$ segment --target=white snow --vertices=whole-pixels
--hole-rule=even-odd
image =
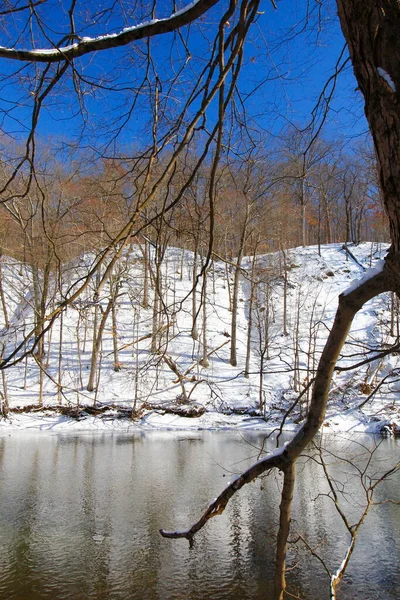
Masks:
[[[100,375],[95,393],[87,391],[91,351],[94,308],[92,301],[93,289],[67,310],[64,316],[62,371],[62,406],[93,405],[111,407],[103,416],[84,415],[78,420],[50,411],[57,403],[57,388],[60,321],[55,322],[51,338],[46,338],[44,405],[50,408],[45,412],[10,413],[9,418],[0,420],[0,435],[23,431],[41,431],[52,433],[92,431],[172,430],[242,428],[271,430],[279,427],[283,416],[312,377],[336,310],[339,294],[356,286],[358,278],[369,277],[380,269],[387,247],[369,243],[350,247],[359,264],[347,257],[340,244],[322,246],[320,256],[317,247],[298,248],[287,251],[288,296],[287,335],[283,333],[283,298],[282,257],[279,253],[259,256],[257,267],[257,280],[269,277],[269,355],[263,367],[263,388],[260,408],[260,350],[259,327],[265,327],[266,295],[259,294],[258,307],[253,316],[249,378],[244,377],[249,310],[250,282],[244,276],[241,281],[237,335],[238,367],[229,365],[231,315],[225,265],[216,261],[208,275],[207,338],[208,368],[201,367],[202,339],[196,341],[191,338],[191,287],[192,253],[176,248],[167,249],[163,275],[165,310],[161,351],[166,351],[182,374],[187,374],[184,386],[191,406],[205,407],[201,417],[187,418],[165,412],[164,408],[175,406],[182,391],[176,375],[159,354],[150,354],[152,308],[141,309],[143,266],[142,254],[135,247],[121,259],[124,270],[117,314],[120,372],[113,371],[111,316],[104,332]],[[384,427],[400,426],[400,359],[395,353],[352,370],[335,373],[324,430],[331,432],[343,431],[376,433]],[[5,346],[5,357],[33,325],[32,289],[29,268],[2,257],[3,283],[11,325],[7,331],[0,308],[0,340]],[[339,364],[344,367],[359,363],[365,356],[365,348],[386,348],[397,342],[391,331],[389,295],[383,295],[370,301],[357,316]],[[38,404],[39,366],[30,356],[5,371],[9,403],[12,408]],[[298,405],[285,421],[285,430],[296,431],[307,409],[307,398],[304,394],[300,413]],[[91,256],[81,258],[64,282],[65,291],[75,278],[88,271]],[[135,403],[143,411],[140,419],[118,418],[117,406],[130,411]],[[366,404],[359,408],[383,377],[387,380]],[[99,304],[104,308],[108,301],[106,288]],[[243,261],[243,267],[250,271],[252,261],[250,257]],[[200,310],[198,326],[201,332],[202,314]]]
[[[381,77],[385,80],[392,90],[394,92],[396,92],[396,87],[394,82],[390,75],[382,68],[381,67],[377,67],[377,71],[380,76]]]
[[[374,267],[369,268],[361,278],[354,280],[351,284],[341,295],[346,296],[357,289],[362,284],[369,280],[380,273],[383,269],[385,262],[384,260],[380,260],[376,262]]]

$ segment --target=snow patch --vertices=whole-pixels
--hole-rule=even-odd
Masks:
[[[379,75],[379,76],[383,78],[392,90],[394,92],[396,92],[396,87],[394,82],[390,75],[382,68],[378,66],[377,71]]]
[[[349,287],[342,293],[343,296],[347,296],[358,288],[363,284],[377,275],[382,272],[385,264],[385,260],[380,260],[376,262],[375,266],[368,269],[365,274],[361,279],[357,279],[353,281]]]

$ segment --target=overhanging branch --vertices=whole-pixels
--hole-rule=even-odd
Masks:
[[[168,532],[160,528],[161,535],[166,538],[187,538],[192,546],[195,534],[202,529],[209,519],[223,513],[229,501],[233,495],[245,485],[251,482],[265,472],[274,468],[283,469],[288,463],[286,449],[284,447],[278,449],[273,453],[260,460],[229,483],[220,494],[208,507],[199,520],[195,523],[187,530]]]
[[[163,529],[160,530],[161,536],[169,538],[186,538],[192,545],[195,534],[202,529],[209,519],[223,512],[232,496],[246,484],[251,482],[264,473],[273,469],[284,470],[294,463],[317,433],[321,426],[325,417],[332,375],[341,350],[345,342],[354,317],[366,302],[378,295],[391,289],[393,280],[384,267],[379,271],[371,271],[371,276],[365,277],[339,297],[339,304],[333,325],[321,356],[316,374],[310,406],[305,422],[291,440],[282,447],[254,464],[226,486],[220,494],[208,507],[199,520],[186,530],[168,532]]]
[[[185,7],[166,18],[150,20],[124,29],[119,33],[100,35],[94,38],[87,37],[79,38],[75,43],[58,48],[47,48],[30,50],[0,47],[0,58],[4,58],[22,61],[35,62],[55,63],[63,61],[71,61],[81,56],[101,50],[105,50],[124,46],[142,39],[172,32],[195,21],[221,0],[196,0]]]

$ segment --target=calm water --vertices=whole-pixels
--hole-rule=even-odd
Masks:
[[[247,466],[255,456],[263,438],[260,434],[217,432],[175,434],[155,433],[131,436],[117,434],[78,436],[15,436],[0,438],[0,598],[10,600],[79,600],[83,599],[110,600],[259,600],[271,597],[280,476],[272,475],[248,486],[235,497],[225,514],[212,520],[198,536],[196,546],[191,550],[185,540],[164,540],[158,533],[159,528],[176,529],[187,527],[219,492],[232,475]],[[400,598],[400,507],[387,503],[371,510],[359,537],[358,545],[340,590],[342,600],[392,600]],[[317,491],[328,492],[323,475],[315,460],[304,460],[298,471],[292,535],[303,534],[333,570],[343,559],[347,537],[332,503]],[[288,576],[290,590],[308,600],[328,600],[327,578],[318,562],[297,544],[290,552],[289,564],[295,567]],[[332,474],[343,482],[345,493],[355,492],[357,498],[346,496],[344,507],[355,519],[364,500],[354,468],[330,456]],[[390,439],[384,441],[375,457],[371,472],[375,475],[400,455],[400,443]],[[328,446],[336,453],[344,449],[362,468],[364,460],[359,443],[349,448],[349,441],[341,438]],[[399,474],[382,485],[378,498],[400,499],[400,479]],[[375,440],[363,437],[356,441],[370,445]]]

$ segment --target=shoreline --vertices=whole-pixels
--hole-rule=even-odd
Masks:
[[[95,408],[90,406],[72,407],[51,405],[47,406],[32,405],[23,407],[15,407],[9,410],[8,416],[0,418],[0,437],[17,433],[50,433],[54,435],[84,433],[105,433],[109,432],[126,433],[157,431],[185,432],[190,431],[246,430],[272,432],[281,430],[282,422],[276,415],[268,418],[259,415],[249,414],[244,411],[240,414],[205,411],[199,415],[184,416],[166,408],[148,408],[132,419],[132,409],[125,406],[107,405]],[[333,434],[350,433],[379,435],[383,437],[400,437],[400,422],[396,419],[369,417],[357,409],[350,409],[341,413],[328,414],[321,428],[321,433]],[[285,433],[295,432],[301,424],[287,419],[282,428]]]

